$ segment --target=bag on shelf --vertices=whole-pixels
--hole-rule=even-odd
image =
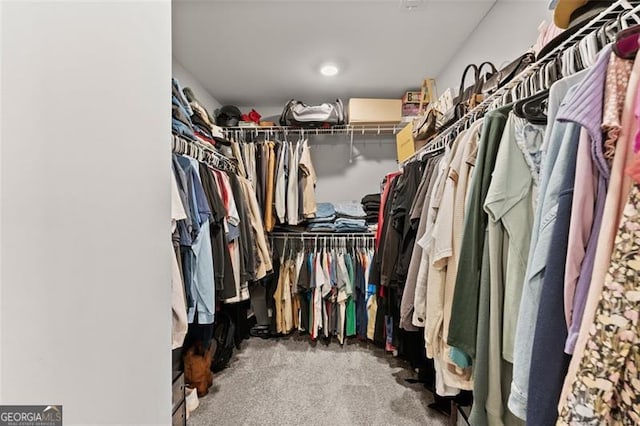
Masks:
[[[453,106],[443,114],[441,121],[441,127],[437,130],[441,130],[449,126],[459,119],[481,102],[484,98],[482,90],[487,78],[491,78],[498,73],[494,65],[489,62],[485,62],[478,66],[472,63],[466,67],[463,73],[459,88],[458,96],[453,101]],[[464,87],[468,72],[472,70],[474,73],[474,83],[466,88]],[[489,67],[492,72],[487,74],[487,76],[483,76],[482,72],[485,67]]]
[[[344,107],[342,102],[339,98],[333,103],[324,103],[319,105],[311,106],[299,101],[292,99],[286,105],[280,117],[280,125],[285,126],[308,127],[319,127],[337,125],[341,125],[345,123]]]
[[[414,140],[421,141],[431,139],[437,135],[437,125],[439,117],[439,111],[434,107],[430,106],[424,114],[413,122],[413,128],[412,132]]]
[[[508,83],[532,63],[535,62],[535,55],[531,52],[527,52],[500,70],[492,74],[484,83],[482,89],[483,94],[488,95],[494,92]]]

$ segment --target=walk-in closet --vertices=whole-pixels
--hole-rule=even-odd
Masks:
[[[12,426],[101,425],[471,425],[640,425],[640,73],[640,1],[626,0],[222,0],[40,1],[0,0],[0,423]]]

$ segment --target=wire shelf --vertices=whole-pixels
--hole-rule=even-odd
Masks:
[[[438,135],[429,143],[406,159],[401,164],[405,164],[419,157],[423,154],[428,154],[439,151],[445,148],[449,136],[483,116],[484,112],[488,110],[490,106],[495,105],[508,94],[527,82],[546,66],[557,59],[559,54],[578,44],[582,39],[615,20],[623,12],[631,12],[637,16],[639,10],[640,1],[618,0],[613,3],[583,27],[541,58],[530,65],[512,80],[485,99],[478,105]]]

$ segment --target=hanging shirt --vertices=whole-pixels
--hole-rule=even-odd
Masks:
[[[287,199],[286,203],[287,223],[290,225],[296,225],[299,223],[298,214],[298,163],[300,142],[298,141],[295,145],[291,143],[289,145],[289,164],[288,171],[289,171],[287,183]]]
[[[613,425],[640,424],[640,382],[638,378],[638,361],[640,357],[640,336],[638,326],[638,320],[640,309],[640,255],[640,234],[638,226],[640,222],[640,187],[635,183],[631,190],[617,234],[609,268],[594,316],[595,320],[589,324],[588,342],[578,361],[579,365],[576,378],[572,385],[572,390],[566,405],[562,409],[558,424]]]
[[[534,219],[525,284],[524,284],[519,312],[516,336],[514,344],[514,371],[508,408],[519,418],[526,419],[526,412],[532,349],[542,286],[544,281],[547,261],[551,246],[551,241],[558,211],[558,201],[563,180],[569,162],[576,157],[572,154],[577,148],[580,130],[578,126],[572,123],[562,123],[554,120],[564,106],[564,100],[569,98],[589,71],[584,71],[554,83],[550,90],[548,119],[549,123],[545,137],[538,201]]]
[[[287,184],[289,164],[289,144],[285,142],[281,144],[277,168],[275,188],[275,208],[278,219],[280,223],[286,223],[287,201]]]
[[[186,299],[184,289],[184,284],[178,261],[177,254],[174,250],[171,250],[171,269],[172,273],[171,278],[172,302],[172,349],[182,347],[187,331],[188,323],[188,319],[186,307]],[[179,194],[174,173],[172,173],[171,184],[171,233],[173,234],[177,227],[177,222],[181,220],[185,220],[187,216]]]
[[[302,144],[301,148],[300,165],[299,163],[302,180],[303,199],[302,201],[304,218],[310,218],[315,217],[317,207],[315,193],[315,188],[317,180],[315,169],[311,160],[310,150],[308,144],[308,140],[305,140]]]
[[[465,266],[459,270],[457,275],[447,342],[450,346],[459,348],[472,358],[475,354],[477,325],[477,317],[481,262],[484,245],[484,240],[488,217],[483,207],[491,180],[491,174],[493,170],[498,147],[508,115],[513,106],[509,105],[492,111],[485,116],[477,159],[469,189],[469,201],[466,213],[460,258],[459,264]]]

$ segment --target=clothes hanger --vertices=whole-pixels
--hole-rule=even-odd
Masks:
[[[625,59],[634,59],[638,51],[638,45],[640,37],[640,19],[637,14],[640,10],[640,6],[636,7],[623,16],[619,15],[620,27],[627,23],[627,27],[617,32],[613,46],[614,53],[619,57]],[[636,24],[632,26],[628,26],[627,19],[632,18]]]
[[[528,121],[533,124],[547,124],[547,113],[546,115],[548,101],[549,91],[545,90],[525,99],[521,100],[515,103],[513,111],[515,115]]]

